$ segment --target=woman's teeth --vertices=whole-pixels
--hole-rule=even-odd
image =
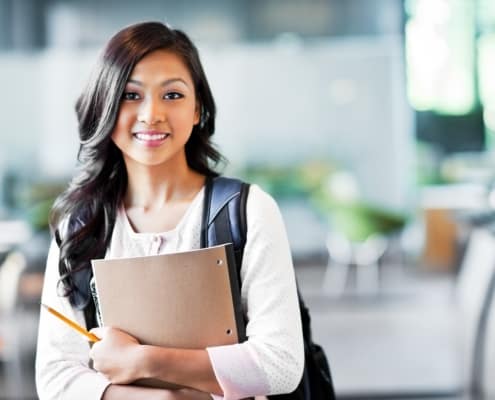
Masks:
[[[136,133],[135,136],[137,139],[145,141],[162,140],[163,140],[170,135],[165,133],[161,134],[148,134]]]

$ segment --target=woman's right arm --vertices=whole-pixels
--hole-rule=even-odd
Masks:
[[[89,351],[90,347],[88,342],[84,337],[44,310],[41,310],[38,337],[36,360],[36,386],[40,400],[50,399],[93,400],[132,400],[136,399],[159,400],[200,400],[212,398],[207,394],[191,390],[172,391],[134,386],[118,385],[111,385],[107,378],[90,367]],[[47,260],[42,297],[42,302],[56,309],[82,326],[86,326],[83,313],[72,308],[67,297],[58,296],[57,287],[59,276],[58,268],[59,250],[57,244],[52,240]]]
[[[48,399],[77,399],[99,400],[110,383],[103,375],[99,374],[89,367],[89,343],[84,337],[44,310],[41,310],[38,337],[36,360],[36,384],[38,395],[41,400]],[[67,297],[58,296],[57,287],[59,276],[58,266],[59,252],[58,246],[52,240],[47,260],[42,297],[42,302],[59,311],[82,326],[86,326],[83,313],[72,308]]]

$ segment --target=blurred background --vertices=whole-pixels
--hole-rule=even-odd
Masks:
[[[300,287],[311,310],[315,340],[325,347],[339,398],[355,399],[446,398],[488,398],[495,393],[495,316],[492,305],[495,282],[495,64],[495,2],[491,0],[197,0],[172,1],[144,0],[0,0],[0,152],[0,399],[36,399],[33,368],[40,295],[50,236],[47,221],[50,205],[72,177],[78,145],[74,103],[104,42],[123,26],[143,20],[159,20],[186,31],[197,45],[218,106],[216,144],[229,161],[223,172],[256,183],[276,197],[285,219]]]

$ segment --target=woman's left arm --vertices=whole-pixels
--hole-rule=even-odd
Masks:
[[[288,238],[280,210],[272,197],[255,185],[251,185],[247,202],[247,240],[244,252],[241,273],[241,295],[248,321],[246,328],[247,341],[236,345],[211,347],[207,349],[218,381],[223,390],[225,399],[240,399],[257,395],[273,395],[293,392],[301,380],[304,364],[304,349],[300,314],[295,277]]]

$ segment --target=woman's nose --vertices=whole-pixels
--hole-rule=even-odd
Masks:
[[[139,110],[138,121],[144,123],[148,125],[155,125],[165,121],[165,112],[163,104],[159,104],[161,102],[153,99],[149,99],[151,100],[144,101],[141,106]]]

